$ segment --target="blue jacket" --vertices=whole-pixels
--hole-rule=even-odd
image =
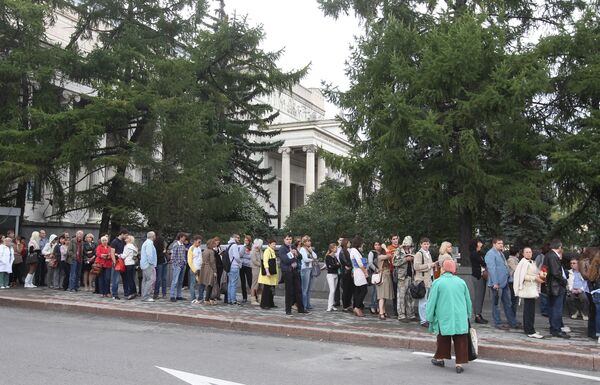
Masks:
[[[140,254],[140,268],[143,270],[149,267],[156,267],[157,261],[157,256],[156,249],[152,240],[148,239],[143,243]]]
[[[485,261],[487,268],[489,276],[487,283],[489,287],[491,287],[496,284],[498,284],[500,288],[506,287],[509,281],[510,274],[506,260],[505,255],[494,248],[492,248],[485,254]]]

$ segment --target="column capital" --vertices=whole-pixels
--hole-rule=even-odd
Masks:
[[[303,146],[302,149],[304,152],[311,153],[315,153],[317,151],[317,147],[314,145],[305,145],[307,146]]]
[[[278,149],[278,153],[283,154],[290,155],[292,151],[290,147],[281,147]]]

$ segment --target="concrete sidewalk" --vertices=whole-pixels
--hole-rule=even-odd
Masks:
[[[393,318],[383,321],[371,315],[361,318],[342,312],[325,313],[326,301],[319,299],[312,300],[315,309],[308,316],[295,313],[292,317],[284,315],[282,290],[278,288],[275,299],[279,309],[265,310],[249,304],[242,306],[219,305],[215,306],[193,305],[188,301],[169,302],[166,298],[153,303],[144,303],[137,298],[131,301],[106,299],[87,292],[72,293],[41,288],[29,289],[16,288],[0,291],[0,305],[54,311],[95,314],[100,316],[117,317],[209,327],[230,330],[353,344],[406,349],[417,351],[435,352],[435,337],[416,322],[402,323]],[[529,339],[519,330],[501,331],[489,325],[473,325],[477,328],[480,344],[480,357],[519,363],[539,364],[546,366],[600,371],[600,348],[596,341],[585,337],[586,322],[565,317],[564,323],[572,329],[572,339],[547,338],[540,340]],[[540,333],[548,335],[548,319],[536,314],[536,327]]]

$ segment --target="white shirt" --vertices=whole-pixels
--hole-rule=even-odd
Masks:
[[[360,268],[354,268],[353,271],[354,278],[354,282],[356,286],[360,286],[367,285],[367,278],[364,274],[360,267],[364,267],[362,260],[362,256],[359,251],[355,248],[350,248],[350,257],[352,261],[356,263]]]
[[[4,244],[0,244],[0,272],[12,273],[12,265],[14,261],[14,251],[13,247],[8,247]]]
[[[202,262],[202,251],[200,245],[199,247],[195,247],[193,250],[193,262],[194,266],[198,272],[201,268]]]

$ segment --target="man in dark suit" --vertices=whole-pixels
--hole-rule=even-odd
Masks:
[[[567,274],[561,264],[563,250],[561,241],[557,239],[550,241],[550,246],[551,250],[545,255],[544,264],[547,268],[546,284],[548,299],[548,307],[550,327],[550,331],[553,336],[561,338],[570,338],[569,334],[562,330],[563,323],[562,320],[563,307],[565,299],[567,280]]]

